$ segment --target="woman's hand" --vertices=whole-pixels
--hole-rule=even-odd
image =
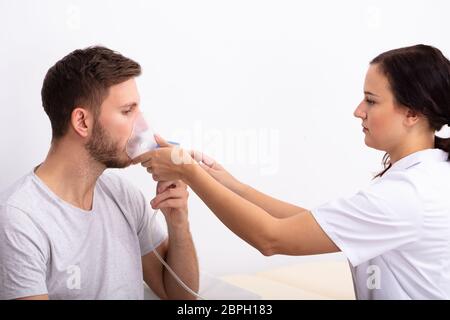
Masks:
[[[168,181],[183,180],[185,176],[185,171],[190,166],[196,163],[189,154],[189,153],[181,148],[172,146],[161,137],[159,135],[155,135],[155,139],[159,146],[159,148],[143,154],[132,160],[133,164],[140,163],[144,167],[146,167],[148,172],[152,174],[153,179],[156,181]]]
[[[195,151],[186,151],[181,148],[172,146],[165,141],[161,136],[155,134],[155,139],[160,147],[152,151],[146,153],[134,159],[132,163],[137,163],[141,162],[142,166],[147,168],[147,170],[152,176],[155,181],[166,181],[185,180],[185,176],[190,166],[194,165],[198,162],[201,168],[217,181],[234,192],[239,193],[246,187],[242,183],[235,178],[227,171],[220,164],[210,157],[201,152]]]
[[[237,192],[243,188],[243,184],[229,173],[225,168],[212,158],[201,152],[192,150],[190,153],[191,157],[195,159],[204,170],[217,181],[232,191]]]

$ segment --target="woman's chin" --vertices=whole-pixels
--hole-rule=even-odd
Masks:
[[[371,148],[375,148],[376,150],[376,148],[369,137],[366,134],[364,141],[366,145],[367,146]]]

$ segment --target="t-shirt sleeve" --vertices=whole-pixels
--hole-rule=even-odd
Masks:
[[[48,246],[43,235],[25,212],[7,205],[0,205],[0,299],[13,299],[30,296],[47,294],[46,277],[48,250]]]
[[[420,236],[423,213],[423,205],[415,186],[408,178],[404,172],[393,172],[383,177],[367,188],[348,198],[344,198],[332,201],[315,208],[311,211],[316,220],[325,232],[346,256],[352,265],[356,266],[373,258],[387,252],[418,240]]]

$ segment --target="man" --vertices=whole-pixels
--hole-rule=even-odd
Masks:
[[[163,195],[165,204],[159,204],[167,223],[168,237],[157,224],[151,229],[151,210],[142,193],[117,175],[103,172],[108,168],[124,168],[132,164],[125,151],[139,107],[139,95],[134,78],[142,73],[138,63],[104,47],[91,47],[72,52],[49,69],[42,87],[42,103],[52,125],[52,142],[46,160],[0,195],[0,299],[144,299],[143,279],[161,299],[190,299],[195,298],[183,289],[165,269],[152,251],[154,247],[184,282],[194,291],[198,291],[198,262],[189,228],[187,202],[188,193],[186,185],[180,181],[159,182],[156,193]]]

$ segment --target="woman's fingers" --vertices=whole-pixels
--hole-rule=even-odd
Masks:
[[[184,150],[179,148],[174,148],[162,147],[152,151],[144,158],[136,158],[142,160],[141,164],[152,176],[154,181],[162,181],[179,180],[182,176],[183,173],[181,164],[185,164],[190,163],[193,161],[189,154],[187,154]]]
[[[152,159],[151,158],[141,163],[141,166],[144,167],[150,167],[152,163]]]
[[[204,153],[200,151],[194,150],[189,150],[189,153],[193,159],[198,162],[200,163],[200,162],[208,166],[208,167],[212,167],[215,163],[216,162],[215,160]]]
[[[154,136],[155,140],[160,147],[170,147],[170,144],[163,138],[158,134],[154,134]]]
[[[203,163],[204,162],[199,162],[200,167],[207,172],[208,172],[212,169],[211,168]]]
[[[188,151],[190,155],[195,161],[200,162],[202,161],[202,152],[195,150],[188,150]]]
[[[132,163],[135,164],[147,161],[154,155],[154,151],[155,150],[144,153],[137,157],[133,159],[132,158]]]
[[[203,154],[202,161],[205,164],[210,167],[215,166],[213,165],[217,162],[214,159],[205,154]]]

